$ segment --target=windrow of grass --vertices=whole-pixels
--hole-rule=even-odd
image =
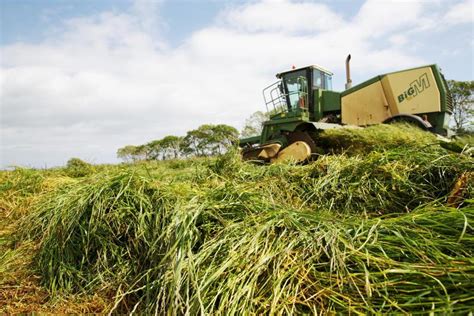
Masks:
[[[344,128],[338,129],[329,129],[317,135],[319,146],[328,150],[332,153],[354,155],[366,154],[375,151],[414,149],[433,152],[442,152],[443,149],[439,146],[440,142],[444,143],[439,137],[434,134],[426,132],[420,129],[413,128],[410,124],[392,124],[388,125],[377,125],[361,129],[348,129]]]
[[[146,163],[106,168],[94,174],[64,182],[53,189],[38,193],[32,211],[23,218],[17,238],[38,243],[34,266],[43,284],[53,295],[99,293],[109,301],[108,311],[166,314],[276,314],[341,312],[368,313],[406,312],[463,313],[474,309],[474,248],[473,159],[466,155],[450,152],[440,146],[430,134],[414,136],[408,127],[384,126],[354,131],[332,131],[321,135],[321,139],[348,133],[349,141],[334,142],[332,152],[307,165],[284,165],[258,166],[241,162],[237,154],[232,152],[219,158],[157,163]],[[459,196],[455,205],[447,206],[449,197],[460,178],[467,179],[456,192]],[[365,144],[351,153],[350,149],[361,143]]]

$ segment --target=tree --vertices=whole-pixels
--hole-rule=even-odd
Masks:
[[[94,172],[94,168],[91,164],[84,161],[78,158],[72,158],[67,161],[67,162],[65,170],[68,176],[73,177],[83,177],[88,175]]]
[[[452,117],[454,124],[454,129],[456,133],[460,133],[464,132],[468,129],[474,127],[473,119],[474,119],[474,101],[473,97],[474,91],[474,81],[457,81],[451,80],[447,82],[451,93],[452,99],[453,110]]]
[[[188,131],[184,139],[184,145],[183,149],[185,154],[188,155],[205,156],[206,154],[206,148],[210,138],[210,125],[202,125],[197,129]]]
[[[125,161],[133,161],[137,160],[137,156],[138,148],[137,146],[129,145],[127,145],[117,150],[117,157]]]
[[[188,131],[186,136],[183,141],[184,145],[183,147],[185,154],[190,155],[203,156],[221,154],[238,139],[238,131],[233,127],[223,124],[215,125],[209,124],[205,124],[194,130]]]
[[[160,144],[162,149],[163,155],[163,160],[166,159],[176,159],[180,157],[182,145],[181,144],[183,141],[183,137],[169,135],[160,140]]]
[[[161,144],[161,140],[154,140],[146,144],[148,149],[148,155],[149,159],[159,160],[160,158],[160,154],[162,157],[163,153],[163,149]]]
[[[183,137],[170,135],[160,139],[151,141],[144,145],[136,146],[134,150],[132,150],[132,156],[136,158],[148,160],[157,160],[176,159],[181,156]]]
[[[241,136],[244,137],[248,137],[260,135],[262,131],[263,126],[263,122],[269,120],[269,114],[261,111],[256,111],[258,112],[253,113],[250,117],[246,119],[244,127],[241,132]]]
[[[223,124],[219,124],[212,127],[212,154],[222,154],[230,147],[237,142],[239,133],[234,127],[227,125]]]
[[[205,124],[194,130],[188,131],[186,137],[168,135],[161,139],[151,141],[143,145],[137,146],[128,145],[117,150],[117,157],[126,161],[148,160],[153,159],[158,160],[177,159],[183,156],[203,156],[221,154],[225,152],[229,146],[237,142],[238,135],[238,131],[233,127],[223,124],[214,125],[210,124]]]
[[[117,157],[125,161],[132,161],[145,160],[149,159],[149,155],[150,150],[147,144],[138,146],[129,145],[125,146],[117,150]]]
[[[136,147],[135,156],[135,160],[150,160],[151,156],[150,155],[150,148],[147,143],[143,145],[140,145]]]

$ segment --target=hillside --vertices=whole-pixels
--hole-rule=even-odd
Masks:
[[[305,165],[259,165],[242,162],[236,150],[215,158],[142,162],[131,164],[69,167],[45,170],[18,169],[0,172],[0,312],[133,312],[167,314],[204,314],[223,315],[243,313],[316,314],[331,312],[353,313],[466,313],[474,309],[474,180],[474,159],[467,154],[454,152],[442,147],[435,136],[409,127],[384,125],[357,130],[332,130],[321,134],[319,141],[326,149],[326,154]]]

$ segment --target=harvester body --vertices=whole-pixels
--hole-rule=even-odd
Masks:
[[[268,161],[279,160],[280,156],[291,157],[293,150],[298,157],[305,157],[300,152],[306,148],[309,156],[319,151],[314,135],[320,130],[329,127],[352,126],[365,126],[396,121],[405,121],[442,135],[447,135],[449,118],[452,110],[451,98],[446,81],[437,65],[429,65],[380,75],[352,87],[348,64],[350,57],[346,60],[347,78],[346,91],[338,92],[332,90],[332,73],[319,66],[309,66],[276,74],[279,81],[265,88],[263,92],[267,110],[271,115],[269,120],[263,123],[262,134],[240,140],[244,159],[256,159]]]

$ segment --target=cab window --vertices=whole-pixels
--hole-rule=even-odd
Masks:
[[[313,89],[319,89],[332,90],[332,77],[329,75],[319,70],[315,69],[313,69]]]
[[[313,72],[313,88],[324,88],[323,85],[323,74],[318,70],[314,69]]]
[[[298,108],[299,107],[306,107],[307,99],[307,81],[305,75],[305,71],[298,71],[293,73],[287,74],[284,79],[288,101],[289,110]]]
[[[328,90],[332,90],[332,76],[330,76],[326,74],[325,76],[326,80],[325,89]]]

